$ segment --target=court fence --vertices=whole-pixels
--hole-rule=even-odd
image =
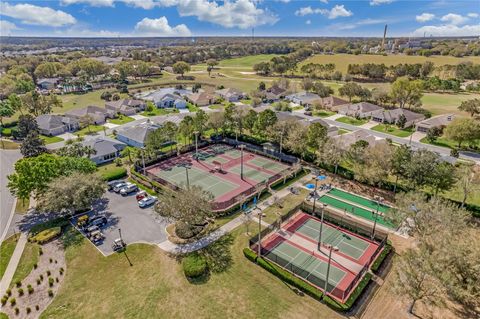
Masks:
[[[254,195],[259,196],[264,190],[269,188],[269,186],[287,176],[295,173],[295,170],[301,170],[300,165],[291,167],[290,166],[256,185],[251,187],[231,198],[222,202],[212,201],[212,210],[215,212],[220,212],[228,210],[232,208],[243,200],[247,200]],[[144,166],[142,159],[134,163],[134,170],[138,173],[142,174],[154,181],[173,190],[180,190],[180,187],[148,171],[150,167],[179,155],[194,151],[196,149],[195,145],[189,145],[177,150],[173,150],[165,153],[156,154],[155,158],[146,158]],[[250,152],[270,158],[277,159],[291,165],[299,162],[297,158],[281,153],[277,152],[273,154],[267,152],[261,147],[247,143],[240,142],[227,138],[221,140],[204,140],[198,143],[198,150],[214,145],[223,144],[237,147],[240,145],[245,145],[245,149]]]
[[[255,235],[250,238],[249,243],[250,248],[257,252],[259,247],[263,256],[269,259],[293,274],[306,280],[319,289],[324,290],[325,281],[292,264],[288,261],[262,246],[261,241],[270,234],[280,229],[283,223],[300,210],[315,217],[319,211],[317,207],[313,213],[313,207],[309,205],[304,201],[280,217],[268,226]],[[368,271],[375,260],[383,249],[388,240],[388,234],[379,233],[371,240],[378,244],[376,250],[355,277],[345,289],[341,289],[333,286],[328,283],[327,290],[323,292],[344,302],[346,301],[357,285]],[[353,221],[349,220],[343,220],[325,210],[324,215],[324,220],[353,232],[363,237],[371,238],[371,233],[366,230],[364,226]]]

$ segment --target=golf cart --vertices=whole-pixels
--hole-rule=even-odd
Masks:
[[[87,215],[84,215],[80,216],[77,220],[77,225],[79,228],[83,228],[88,225],[89,220],[89,216]]]
[[[96,245],[98,245],[102,243],[105,237],[101,231],[99,230],[97,230],[90,233],[90,238],[92,242]]]
[[[118,239],[115,239],[113,245],[112,243],[112,248],[115,252],[123,250],[126,246],[126,243],[120,238],[116,238]]]

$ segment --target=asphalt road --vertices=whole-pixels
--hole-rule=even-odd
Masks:
[[[11,217],[12,209],[14,201],[14,197],[10,193],[7,187],[8,180],[7,179],[7,175],[11,174],[14,170],[14,165],[16,161],[22,157],[19,150],[0,150],[0,198],[1,202],[0,207],[0,241],[3,241],[4,237],[6,236],[9,225],[9,221]]]

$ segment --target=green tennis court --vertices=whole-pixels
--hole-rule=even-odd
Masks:
[[[322,229],[322,243],[331,245],[339,248],[339,251],[355,259],[359,259],[365,252],[369,248],[370,244],[366,241],[358,237],[347,234],[333,227],[328,224],[324,223]],[[320,222],[313,218],[308,218],[305,223],[298,227],[295,231],[300,233],[318,242],[320,230]]]
[[[259,183],[269,179],[272,175],[258,170],[248,166],[244,165],[243,168],[243,172],[245,177],[249,179],[251,179]],[[234,173],[235,174],[240,175],[241,171],[241,166],[240,164],[228,169],[228,172]]]
[[[283,170],[285,170],[286,166],[285,165],[275,161],[269,159],[257,157],[249,161],[249,163],[254,165],[268,170],[277,173]]]
[[[376,201],[368,199],[364,197],[358,196],[348,192],[339,189],[333,188],[328,193],[328,195],[332,195],[341,199],[347,200],[347,201],[355,203],[370,209],[377,210],[377,207],[380,212],[384,213],[388,213],[389,207],[381,204],[379,206]]]
[[[353,205],[348,203],[329,196],[327,195],[320,197],[319,201],[339,210],[343,211],[345,210],[349,213],[360,217],[370,221],[374,222],[375,218],[375,214],[371,212],[377,209],[367,210],[359,206]],[[386,221],[383,216],[379,215],[377,218],[377,223],[383,225],[387,227],[394,228],[394,225]]]
[[[237,185],[207,172],[194,167],[190,167],[188,169],[189,185],[196,185],[201,187],[205,190],[211,192],[215,198],[219,197],[239,187]],[[168,170],[161,170],[155,173],[156,175],[179,187],[184,187],[187,183],[187,174],[184,166],[173,166]]]
[[[286,241],[282,241],[277,245],[269,250],[265,255],[267,258],[307,280],[317,286],[323,289],[325,284],[328,262],[304,251],[292,245]],[[346,276],[346,272],[338,268],[331,263],[327,291],[332,291],[342,280]]]

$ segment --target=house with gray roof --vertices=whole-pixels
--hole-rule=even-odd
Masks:
[[[371,147],[377,143],[387,142],[383,139],[377,138],[365,130],[359,130],[351,132],[332,137],[332,140],[337,143],[339,147],[345,150],[349,150],[350,146],[360,141],[366,141]]]
[[[425,116],[422,114],[413,112],[405,109],[397,108],[398,109],[386,110],[384,109],[372,112],[371,116],[372,120],[381,123],[395,124],[399,119],[402,115],[406,117],[406,122],[404,127],[411,127],[416,123],[421,121],[425,119]]]
[[[441,128],[445,127],[452,122],[454,118],[454,114],[441,114],[443,115],[438,115],[424,120],[419,122],[415,125],[416,127],[416,131],[423,132],[427,132],[430,128],[437,127]]]
[[[308,92],[299,92],[301,93],[297,93],[286,96],[285,99],[296,104],[298,104],[307,107],[317,104],[321,105],[322,102],[322,98],[318,95],[314,93]]]
[[[120,100],[114,101],[110,101],[105,103],[105,107],[107,110],[111,110],[117,113],[118,114],[122,114],[128,116],[136,114],[138,112],[145,110],[146,103],[144,101],[135,99],[122,99]]]
[[[69,132],[75,131],[79,129],[79,121],[76,119],[64,116],[51,114],[45,114],[37,117],[36,120],[39,128],[40,134],[47,136],[54,136]]]
[[[338,113],[344,115],[353,117],[358,118],[368,118],[372,116],[372,113],[380,110],[384,110],[381,107],[371,103],[366,102],[362,102],[360,103],[352,104],[348,104],[343,106],[338,109]]]
[[[247,94],[237,89],[233,88],[226,88],[218,90],[214,92],[225,100],[229,102],[238,102],[238,101],[247,97]]]
[[[45,90],[51,90],[55,89],[58,84],[59,84],[60,80],[59,78],[42,78],[37,80],[37,85],[40,89]]]
[[[98,165],[112,161],[121,155],[121,151],[127,146],[126,144],[117,140],[106,137],[97,137],[97,138],[86,140],[82,142],[83,145],[92,147],[96,152],[90,156],[91,160]]]
[[[107,109],[96,106],[91,105],[84,108],[71,110],[65,113],[65,116],[73,118],[79,120],[79,121],[89,115],[92,119],[94,124],[97,125],[104,124],[107,118],[113,118],[116,116],[116,112],[111,110],[107,110]]]
[[[146,121],[148,122],[141,123],[133,126],[129,126],[121,129],[117,131],[116,139],[130,146],[141,148],[145,146],[145,143],[149,134],[154,131],[160,127],[160,125],[152,123],[151,121]]]
[[[323,108],[334,111],[336,111],[341,107],[350,104],[350,102],[334,96],[329,96],[321,99],[321,104]]]

